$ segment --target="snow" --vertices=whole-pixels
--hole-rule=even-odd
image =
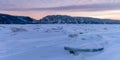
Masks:
[[[120,60],[120,52],[119,54],[120,46],[120,40],[119,42],[120,36],[120,25],[114,24],[76,24],[60,24],[62,25],[57,24],[55,25],[49,24],[43,25],[45,24],[35,24],[31,25],[0,25],[0,60]],[[66,47],[68,47],[80,49],[89,49],[104,48],[104,51],[98,52],[80,52],[79,55],[73,55],[68,52],[69,51],[64,50],[64,47],[68,46]],[[12,29],[16,29],[17,27],[17,31],[13,31]]]

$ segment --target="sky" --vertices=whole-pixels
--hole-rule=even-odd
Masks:
[[[0,13],[10,14],[12,15],[16,15],[29,16],[36,19],[40,19],[45,16],[50,15],[65,15],[76,16],[91,17],[99,18],[108,19],[120,19],[119,14],[120,16],[120,0],[0,0]]]

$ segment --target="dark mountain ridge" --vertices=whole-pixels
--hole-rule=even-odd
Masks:
[[[30,17],[26,16],[16,16],[5,14],[0,14],[0,24],[120,24],[120,20],[116,20],[106,19],[93,18],[89,17],[73,17],[65,15],[48,15],[48,16],[41,18],[43,19],[37,20],[36,20]]]
[[[33,22],[35,19],[25,16],[16,16],[5,14],[0,14],[0,24],[33,24]]]
[[[48,16],[47,16],[39,20],[37,23],[42,24],[120,24],[120,20],[117,20],[105,19],[94,18],[88,17],[73,17],[65,15],[50,15]]]

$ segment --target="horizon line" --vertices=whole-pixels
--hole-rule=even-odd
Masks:
[[[102,19],[115,20],[120,20],[120,19],[116,19],[104,18],[99,18],[86,16],[77,16],[65,15],[59,14],[47,15],[39,19],[37,19],[33,17],[21,15],[9,14],[4,13],[0,13],[1,14],[9,15],[14,16],[20,16],[29,17],[36,20],[40,20],[44,18],[44,17],[51,16],[55,16],[59,15],[60,16],[64,16],[77,17],[82,17],[91,18]]]

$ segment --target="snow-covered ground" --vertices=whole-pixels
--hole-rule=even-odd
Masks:
[[[95,25],[97,24],[89,25],[91,24],[71,25],[73,24],[57,25],[43,25],[37,24],[35,25],[0,25],[0,60],[120,60],[120,25],[107,25],[101,24]],[[91,49],[104,48],[104,50],[100,52],[79,52],[79,55],[74,55],[69,53],[68,51],[64,50],[64,47],[70,47],[80,49]]]

